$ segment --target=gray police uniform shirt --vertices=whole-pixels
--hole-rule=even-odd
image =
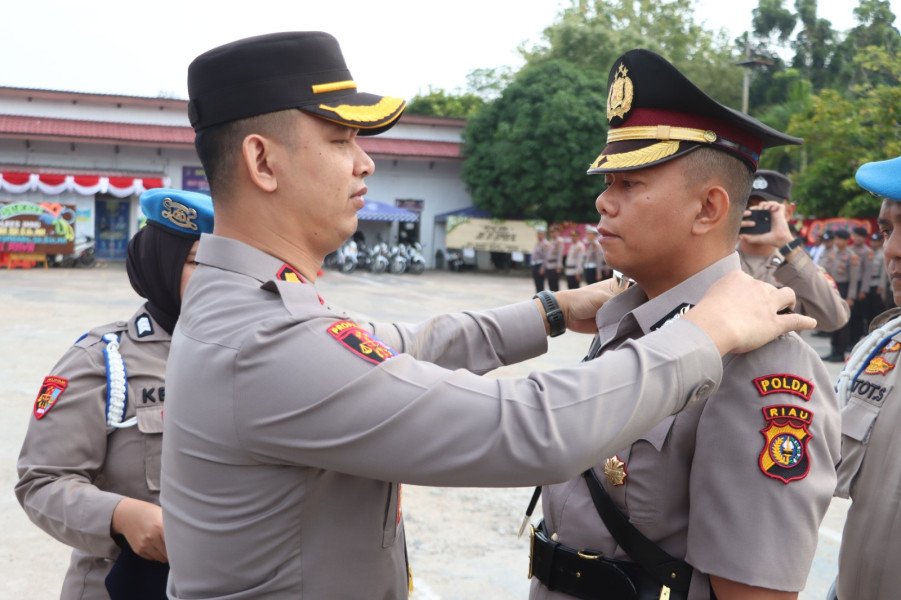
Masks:
[[[815,353],[798,335],[791,332],[752,352],[724,356],[722,384],[710,400],[668,418],[637,441],[610,454],[624,463],[625,484],[613,486],[604,475],[604,460],[593,465],[607,493],[640,531],[674,557],[684,559],[694,567],[689,600],[709,599],[708,573],[751,585],[788,591],[802,590],[818,544],[817,529],[830,503],[839,456],[840,422],[838,403],[828,373]],[[604,304],[597,316],[602,353],[659,328],[663,332],[675,324],[683,307],[696,304],[708,288],[728,271],[740,269],[738,257],[733,253],[651,301],[636,285]],[[576,549],[591,549],[613,559],[630,560],[606,529],[593,504],[585,480],[579,476],[566,483],[547,487],[541,496],[548,535],[557,534],[557,542]],[[530,597],[535,600],[568,598],[533,578]]]
[[[532,300],[489,311],[440,316],[416,325],[355,323],[329,307],[293,269],[257,249],[228,238],[203,235],[197,255],[198,267],[188,284],[169,359],[161,499],[170,564],[170,598],[406,598],[408,589],[399,483],[445,486],[522,486],[566,480],[686,405],[706,398],[719,381],[722,365],[711,339],[692,323],[684,322],[599,361],[517,379],[482,378],[472,374],[537,355],[548,348],[542,313]]]
[[[873,349],[872,356],[851,388],[851,398],[842,411],[842,461],[838,470],[837,496],[853,499],[845,523],[840,553],[837,591],[839,599],[896,600],[901,589],[901,571],[897,562],[901,553],[901,505],[901,456],[898,431],[901,426],[901,404],[897,395],[901,360],[901,331],[896,331],[891,335],[882,337]],[[901,309],[896,308],[881,314],[873,322],[870,330],[875,330],[892,318],[901,316]]]
[[[530,259],[530,265],[542,265],[545,260],[549,245],[547,240],[536,241]]]
[[[62,588],[61,599],[109,599],[104,580],[120,551],[110,535],[112,514],[119,501],[127,496],[159,505],[160,465],[164,380],[170,337],[142,308],[127,322],[118,322],[93,329],[66,352],[44,381],[35,408],[36,416],[31,419],[17,464],[19,479],[15,489],[16,496],[31,520],[56,539],[74,548]],[[100,338],[107,333],[119,334],[119,348],[127,373],[127,402],[123,420],[137,416],[137,425],[107,432],[106,417],[107,388],[106,343]]]
[[[564,242],[558,238],[551,240],[547,240],[547,249],[545,255],[545,269],[559,269],[562,267],[564,258]]]
[[[763,261],[751,261],[739,249],[742,270],[758,280],[766,282],[778,287],[789,287],[795,292],[796,298],[794,312],[816,318],[818,330],[833,331],[842,327],[849,319],[850,309],[847,303],[841,296],[834,282],[829,279],[824,271],[817,266],[804,251],[798,251],[787,260],[777,251]]]

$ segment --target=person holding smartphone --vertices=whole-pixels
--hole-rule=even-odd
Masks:
[[[805,251],[803,238],[797,236],[789,223],[795,211],[795,205],[791,200],[791,180],[779,172],[768,170],[756,170],[737,249],[743,270],[755,278],[772,284],[778,287],[789,287],[796,293],[797,303],[793,311],[816,318],[819,330],[830,332],[838,330],[848,322],[850,315],[850,308],[825,270],[817,266]]]

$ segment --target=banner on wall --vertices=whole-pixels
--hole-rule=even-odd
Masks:
[[[36,203],[24,201],[0,201],[0,253],[57,254],[70,254],[74,252],[74,226],[76,218],[76,205],[52,203]]]
[[[536,228],[544,226],[544,221],[526,221],[502,220],[462,217],[449,217],[446,226],[446,237],[445,246],[451,248],[470,249],[495,252],[511,252],[531,253],[537,240]]]

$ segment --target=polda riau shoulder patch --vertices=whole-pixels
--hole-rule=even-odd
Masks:
[[[374,364],[378,364],[398,355],[398,353],[351,321],[340,321],[328,326],[328,333],[340,343],[356,355]]]
[[[42,384],[34,406],[34,416],[39,420],[45,416],[56,403],[68,385],[68,380],[64,378],[56,376],[46,376]]]
[[[780,480],[785,484],[807,477],[810,467],[810,459],[807,449],[808,443],[812,436],[808,430],[814,413],[800,407],[788,405],[775,405],[762,408],[767,427],[761,430],[765,440],[764,447],[759,456],[759,465],[762,472],[769,477]]]
[[[760,396],[764,396],[775,393],[784,393],[794,395],[803,399],[809,401],[814,389],[814,384],[800,377],[790,374],[772,374],[763,376],[754,379],[753,382]]]

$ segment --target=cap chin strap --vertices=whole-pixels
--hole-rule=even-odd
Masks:
[[[123,358],[119,352],[119,337],[113,333],[105,334],[102,338],[107,344],[104,349],[107,371],[107,391],[106,414],[107,432],[108,434],[118,428],[123,428],[133,426],[137,423],[137,418],[133,417],[125,421],[122,420],[127,406],[127,375]]]
[[[840,373],[836,386],[836,390],[841,407],[845,407],[850,399],[854,383],[870,362],[888,341],[894,337],[901,329],[901,315],[890,320],[880,327],[869,334],[854,350]]]

